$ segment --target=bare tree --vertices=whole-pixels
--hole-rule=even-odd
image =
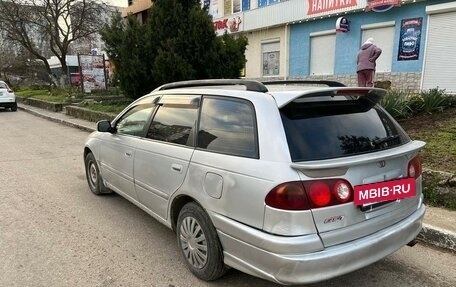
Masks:
[[[3,37],[1,31],[0,32],[0,78],[3,79],[8,80],[7,71],[10,66],[12,66],[11,63],[11,54],[13,54],[15,49],[14,45],[13,45]]]
[[[103,2],[98,0],[0,0],[0,27],[7,40],[17,43],[26,49],[35,57],[43,62],[50,76],[52,76],[51,69],[47,61],[49,54],[55,55],[59,60],[63,71],[67,71],[66,56],[70,50],[71,44],[76,41],[89,38],[102,29],[104,25],[104,18],[100,15],[105,15],[110,8]],[[59,82],[60,85],[64,85],[67,81],[67,74],[63,72]]]

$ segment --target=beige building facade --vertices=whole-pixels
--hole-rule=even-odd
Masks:
[[[136,15],[138,19],[141,23],[144,23],[147,19],[148,14],[148,10],[152,5],[152,1],[150,0],[128,0],[128,7],[123,8],[121,12],[123,18],[131,14]]]
[[[287,26],[281,26],[262,30],[244,33],[248,40],[249,44],[245,53],[247,61],[246,66],[246,78],[270,78],[279,77],[284,78],[287,74],[288,58],[286,53],[287,49]]]

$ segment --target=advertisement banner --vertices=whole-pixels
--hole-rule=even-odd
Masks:
[[[368,11],[383,12],[387,11],[392,8],[396,6],[400,6],[401,4],[401,0],[367,0],[366,12]]]
[[[414,60],[418,60],[419,58],[420,42],[423,17],[416,18],[404,19],[401,22],[401,26],[399,42],[398,55],[397,61]]]
[[[310,15],[322,13],[324,12],[335,11],[346,8],[356,6],[358,5],[356,0],[337,1],[313,0],[307,0],[308,2],[308,10],[307,14]]]
[[[223,18],[218,19],[213,22],[215,31],[218,36],[223,35],[225,32],[229,34],[233,33],[242,32],[243,30],[243,13],[239,13],[235,16],[231,16]]]
[[[82,88],[85,93],[89,93],[93,90],[106,89],[106,77],[105,70],[104,55],[79,55],[79,64],[81,73],[82,83]]]

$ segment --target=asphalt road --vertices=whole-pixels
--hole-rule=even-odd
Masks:
[[[162,286],[166,287],[193,286],[279,286],[272,283],[232,270],[220,280],[210,283],[201,282],[187,271],[178,252],[174,233],[159,223],[135,206],[117,195],[97,196],[90,193],[85,179],[82,155],[83,145],[88,133],[39,118],[21,111],[14,113],[0,109],[0,286]],[[370,266],[347,275],[312,286],[456,286],[456,255],[417,244],[414,248],[405,247],[396,253]]]

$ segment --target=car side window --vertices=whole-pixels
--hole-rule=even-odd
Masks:
[[[163,105],[160,105],[155,115],[151,125],[147,133],[147,138],[172,143],[190,146],[194,146],[194,137],[193,135],[195,128],[198,115],[198,107],[193,105],[186,105],[167,104]]]
[[[255,112],[252,104],[248,101],[231,99],[216,97],[205,97],[202,104],[199,130],[197,142],[198,148],[210,151],[239,156],[253,158],[258,158],[258,149]]]
[[[117,122],[116,127],[118,134],[124,134],[136,136],[144,136],[145,127],[151,115],[153,108],[152,104],[143,104],[134,107],[124,114],[121,119]]]

